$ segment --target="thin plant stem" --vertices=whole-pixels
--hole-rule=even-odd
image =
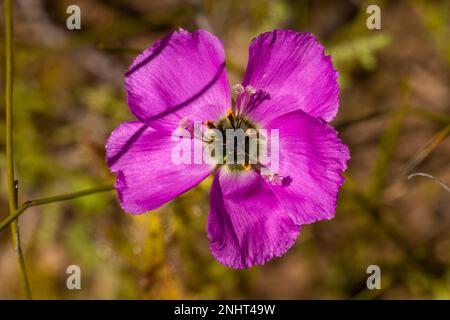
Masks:
[[[0,232],[5,229],[8,225],[13,224],[16,219],[24,212],[31,207],[57,202],[74,199],[77,198],[102,192],[113,190],[113,186],[109,185],[104,185],[106,186],[101,186],[92,188],[77,192],[65,194],[43,198],[27,201],[21,205],[10,215],[1,222],[0,223]]]
[[[18,202],[17,192],[18,184],[14,177],[13,141],[13,19],[12,0],[5,0],[4,3],[5,27],[5,67],[6,73],[5,90],[6,122],[6,150],[7,170],[8,190],[9,208],[10,216],[16,211]],[[11,232],[13,248],[16,254],[27,298],[32,300],[32,295],[28,277],[25,265],[25,262],[21,247],[19,227],[17,221],[13,221],[11,224]]]
[[[17,219],[15,224],[16,226],[15,234],[16,238],[15,252],[16,251],[18,261],[21,272],[23,284],[26,294],[27,299],[32,299],[32,293],[28,275],[25,262],[25,259],[22,251],[20,239],[20,230],[19,225]],[[15,182],[14,186],[15,194],[15,208],[19,207],[18,206],[18,188],[19,188],[17,179]],[[12,216],[11,214],[8,216]]]

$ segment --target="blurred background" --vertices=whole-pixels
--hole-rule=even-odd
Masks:
[[[450,1],[344,1],[246,0],[219,1],[143,0],[14,0],[15,68],[14,91],[15,111],[15,159],[20,201],[80,190],[114,181],[104,161],[104,145],[109,134],[119,123],[134,119],[125,104],[123,80],[125,70],[138,53],[169,32],[181,27],[192,31],[198,28],[209,29],[221,38],[227,51],[227,68],[231,85],[240,82],[246,67],[248,43],[261,32],[279,28],[313,32],[325,46],[340,74],[341,93],[339,115],[333,123],[352,153],[344,185],[340,192],[336,218],[304,227],[295,245],[285,256],[249,270],[233,270],[220,265],[210,254],[205,224],[209,206],[210,179],[156,211],[139,216],[126,215],[120,208],[114,191],[29,209],[20,219],[22,243],[34,297],[42,299],[194,299],[198,298],[309,299],[401,299],[405,298],[450,299],[450,193],[433,180],[422,177],[407,178],[410,173],[424,172],[450,183]],[[25,297],[8,229],[0,234],[0,299]],[[0,219],[5,218],[8,212],[5,152],[4,63],[1,69],[0,174]],[[67,7],[73,3],[81,7],[81,30],[66,29]],[[377,3],[381,8],[381,30],[368,30],[366,7]],[[381,290],[366,289],[367,267],[374,264],[381,267]],[[74,264],[81,267],[81,290],[68,290],[66,268]],[[0,11],[2,43],[0,57],[4,61],[3,11]]]

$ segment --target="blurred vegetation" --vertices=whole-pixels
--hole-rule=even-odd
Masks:
[[[288,298],[292,299],[335,298],[391,299],[410,298],[450,299],[450,195],[434,181],[419,177],[408,180],[407,175],[414,172],[427,172],[450,184],[450,142],[448,138],[450,121],[450,3],[446,1],[339,1],[251,0],[245,1],[107,0],[15,0],[15,153],[21,200],[80,190],[114,180],[104,162],[104,143],[109,134],[119,123],[132,119],[124,99],[123,74],[135,55],[167,33],[180,27],[190,30],[206,28],[218,35],[225,43],[230,83],[239,83],[245,69],[249,41],[261,32],[281,28],[313,32],[327,48],[340,74],[341,98],[339,116],[334,122],[352,153],[345,183],[340,193],[336,217],[332,220],[305,226],[295,246],[283,257],[249,270],[233,270],[222,266],[210,255],[205,226],[209,205],[210,179],[158,210],[139,216],[127,215],[121,211],[114,192],[106,193],[30,209],[20,219],[23,247],[35,298],[163,299],[176,298]],[[0,234],[0,299],[24,297],[8,231]],[[2,102],[0,128],[0,219],[7,215],[7,201],[4,147],[4,110]],[[72,264],[80,265],[82,272],[82,291],[71,291],[66,288],[66,267]],[[82,30],[66,30],[66,7],[78,3],[82,14]],[[368,4],[380,4],[383,30],[367,30],[366,25]],[[382,272],[382,290],[366,290],[367,266],[378,264]],[[1,87],[3,91],[4,79],[2,67]],[[3,45],[0,56],[4,60]]]

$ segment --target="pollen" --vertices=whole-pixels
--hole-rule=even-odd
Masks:
[[[243,84],[235,84],[232,88],[233,92],[235,92],[235,93],[240,95],[244,93],[245,92],[245,88],[241,85]]]
[[[282,176],[272,172],[271,172],[267,174],[262,174],[263,178],[268,182],[273,185],[279,186],[283,185],[284,179],[286,179]]]
[[[190,123],[189,119],[188,118],[184,118],[180,121],[179,126],[179,127],[184,129],[188,127],[189,127]]]
[[[231,118],[235,118],[236,117],[235,112],[231,109],[233,108],[231,108],[227,111],[226,116],[229,120],[230,116]]]
[[[250,86],[246,86],[245,88],[245,92],[249,94],[249,95],[253,95],[256,94],[257,90],[253,87],[249,85]]]
[[[226,117],[229,121],[233,129],[237,128],[236,127],[235,122],[236,117],[235,113],[232,109],[231,107],[227,112],[226,115]]]
[[[186,130],[192,135],[194,132],[194,126],[193,122],[189,119],[187,118],[183,118],[179,123],[178,128]]]

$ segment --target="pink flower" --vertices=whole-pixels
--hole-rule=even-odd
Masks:
[[[284,30],[277,30],[265,33],[252,40],[249,51],[249,60],[242,84],[232,87],[238,95],[235,102],[231,100],[231,92],[225,68],[225,52],[220,40],[203,29],[192,33],[181,30],[170,34],[137,57],[128,70],[125,78],[129,109],[139,120],[122,124],[111,134],[106,146],[107,163],[117,177],[115,186],[123,209],[129,213],[138,214],[157,208],[190,189],[214,172],[214,179],[211,190],[207,231],[213,255],[224,265],[235,268],[246,268],[284,254],[294,243],[300,231],[300,225],[333,218],[335,214],[338,191],[344,179],[341,175],[350,156],[347,146],[340,141],[335,130],[328,123],[335,117],[339,106],[337,75],[329,56],[324,56],[324,49],[311,34]],[[223,131],[234,121],[237,127],[279,129],[279,168],[276,173],[262,174],[261,165],[194,164],[174,164],[171,160],[171,152],[176,142],[171,140],[172,132],[197,120]]]

